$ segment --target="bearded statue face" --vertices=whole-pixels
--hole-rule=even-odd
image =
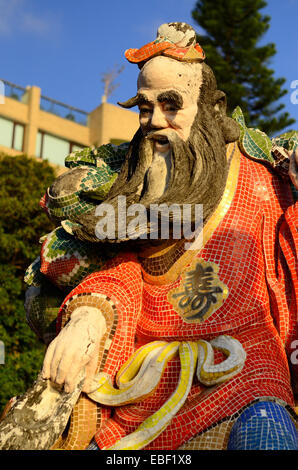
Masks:
[[[239,135],[238,125],[231,119],[226,117],[226,106],[225,95],[217,89],[214,76],[210,68],[205,63],[192,63],[180,62],[170,57],[156,56],[144,64],[139,75],[137,95],[121,105],[126,108],[139,107],[140,128],[134,136],[121,171],[105,202],[114,207],[116,220],[120,220],[118,213],[118,196],[125,196],[127,205],[142,204],[148,212],[151,204],[183,205],[190,204],[193,208],[195,204],[203,204],[204,220],[208,218],[220,200],[225,187],[228,166],[226,158],[226,143],[236,140]],[[76,234],[81,240],[98,241],[94,235],[98,217],[93,213],[80,217],[81,228],[77,229]],[[116,234],[115,240],[106,240],[110,242],[128,241],[126,237],[119,239]],[[143,231],[150,233],[149,225]]]
[[[140,73],[138,80],[138,94],[139,100],[140,122],[141,129],[146,136],[148,132],[165,129],[173,130],[185,143],[189,137],[191,128],[198,110],[198,99],[200,88],[202,84],[202,64],[187,64],[171,59],[159,56],[146,63]],[[166,147],[155,142],[154,147],[162,152],[166,152]]]
[[[151,165],[147,172],[147,184],[152,198],[160,197],[164,192],[169,182],[172,158],[170,141],[181,139],[185,143],[189,137],[191,128],[198,110],[198,96],[202,80],[202,68],[201,64],[190,66],[171,59],[159,56],[146,63],[141,72],[138,79],[138,91],[137,98],[138,102],[140,127],[144,136],[152,140],[153,146],[153,157]]]

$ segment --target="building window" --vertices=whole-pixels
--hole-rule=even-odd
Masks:
[[[40,130],[37,135],[36,146],[36,156],[43,159],[46,159],[50,162],[57,165],[64,166],[64,161],[66,156],[73,151],[82,149],[84,147],[74,143],[57,137],[46,133]]]
[[[23,151],[24,131],[24,125],[17,122],[6,119],[7,118],[0,117],[0,145],[17,150],[18,151]]]

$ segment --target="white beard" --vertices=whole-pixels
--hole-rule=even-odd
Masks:
[[[146,173],[146,199],[148,198],[154,200],[162,196],[166,190],[169,182],[171,169],[171,149],[169,149],[167,153],[154,150],[152,162],[149,168]]]

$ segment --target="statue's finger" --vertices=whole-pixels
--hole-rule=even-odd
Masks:
[[[85,367],[81,364],[80,363],[79,365],[77,360],[77,365],[69,370],[66,376],[65,381],[64,388],[65,392],[69,393],[73,392],[73,391],[80,380],[81,378],[82,369]]]
[[[52,381],[56,383],[57,375],[59,366],[61,362],[64,358],[66,354],[69,354],[68,345],[65,345],[64,341],[60,338],[59,342],[58,340],[56,346],[56,347],[53,353],[50,368],[50,376]]]
[[[94,377],[97,370],[98,355],[96,354],[95,354],[90,361],[86,366],[86,377],[84,385],[83,390],[85,393],[89,393],[92,389],[93,390],[92,386],[94,385],[93,382]]]
[[[62,385],[65,382],[67,374],[69,374],[70,370],[74,367],[74,363],[79,361],[78,360],[76,356],[77,353],[75,349],[69,349],[62,351],[59,363],[57,365],[55,380],[55,383]]]
[[[45,379],[49,379],[51,376],[51,365],[52,359],[56,345],[56,337],[49,345],[47,349],[43,364],[42,373],[42,377]]]
[[[70,375],[72,369],[76,370],[76,366],[77,364],[77,369],[81,367],[79,366],[86,363],[86,359],[83,358],[75,342],[66,348],[57,351],[57,358],[58,360],[55,378],[55,383],[62,385],[65,382],[67,375]]]

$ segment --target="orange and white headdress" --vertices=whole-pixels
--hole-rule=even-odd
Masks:
[[[157,33],[157,38],[139,49],[129,49],[125,51],[125,57],[129,62],[138,64],[140,67],[145,62],[154,57],[160,55],[166,56],[180,61],[189,62],[202,62],[205,58],[205,54],[202,48],[196,41],[196,32],[192,27],[185,23],[177,22],[163,24],[159,27]]]

